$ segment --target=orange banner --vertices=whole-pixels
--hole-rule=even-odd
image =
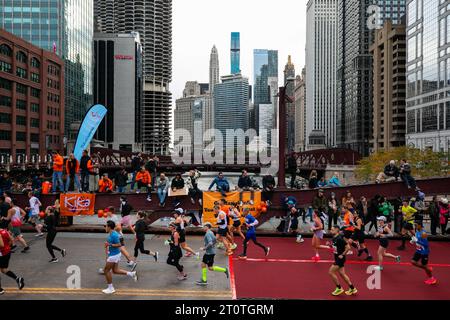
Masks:
[[[94,215],[95,194],[86,193],[82,194],[72,193],[73,194],[60,194],[60,212],[61,216],[67,216],[88,215]]]

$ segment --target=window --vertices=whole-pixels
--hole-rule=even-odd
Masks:
[[[40,68],[40,63],[38,59],[33,57],[31,60],[31,66],[35,68]]]
[[[22,110],[26,110],[27,108],[26,103],[27,105],[26,101],[18,99],[16,99],[16,109]]]
[[[16,123],[17,125],[26,126],[27,120],[26,122],[26,117],[24,116],[17,115],[16,118]]]
[[[12,103],[12,99],[9,97],[4,96],[0,95],[0,106],[2,106],[11,107]]]
[[[5,113],[0,113],[0,123],[12,124],[11,123],[11,114]]]
[[[26,95],[27,93],[27,87],[21,84],[17,83],[16,86],[16,92],[19,93]]]
[[[34,112],[39,113],[39,104],[33,103],[31,103],[31,111]]]
[[[12,89],[12,82],[6,79],[2,78],[0,78],[0,89],[10,90],[9,91]]]
[[[31,133],[30,136],[30,141],[33,142],[39,142],[39,134],[33,133]]]
[[[26,141],[26,132],[18,132],[20,131],[16,132],[16,140],[19,141]]]
[[[7,57],[12,57],[12,50],[8,45],[4,44],[3,44],[1,45],[0,46],[0,55],[9,56]]]
[[[9,63],[2,61],[0,61],[0,71],[6,72],[8,73],[12,73],[12,65]]]
[[[16,60],[20,62],[25,63],[27,62],[27,57],[25,53],[21,51],[18,51],[16,54]]]
[[[39,119],[31,118],[30,125],[31,127],[35,128],[39,128]]]
[[[423,108],[422,111],[422,131],[424,132],[437,130],[437,105],[431,105],[433,106],[428,106]]]
[[[1,130],[0,131],[0,140],[12,141],[11,140],[11,131]]]
[[[40,82],[40,79],[39,74],[33,73],[31,73],[30,78],[31,81],[38,83]]]
[[[27,79],[27,71],[25,69],[18,67],[16,69],[16,75],[22,78]]]
[[[39,89],[31,88],[31,94],[33,97],[40,98],[40,91]]]

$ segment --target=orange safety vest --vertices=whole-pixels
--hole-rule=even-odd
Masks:
[[[42,183],[42,194],[49,194],[52,184],[48,181],[46,181]]]

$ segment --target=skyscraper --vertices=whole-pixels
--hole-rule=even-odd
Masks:
[[[1,0],[0,5],[0,27],[43,49],[54,52],[64,60],[65,68],[65,133],[68,134],[71,123],[82,120],[88,107],[92,104],[92,81],[93,51],[92,47],[93,39],[93,0],[68,0],[64,1],[34,0]]]
[[[407,37],[407,84],[406,117],[407,125],[406,144],[412,146],[423,149],[429,148],[435,151],[443,151],[450,152],[450,59],[449,55],[450,31],[450,19],[448,8],[450,1],[428,0],[408,0]]]
[[[213,94],[215,85],[219,83],[220,79],[219,66],[219,58],[218,51],[215,45],[214,45],[211,51],[210,57],[209,72],[209,89],[211,94]]]
[[[154,154],[167,154],[170,141],[171,101],[171,93],[168,88],[172,78],[172,0],[95,0],[94,10],[97,28],[102,32],[122,33],[139,32],[143,49],[144,90],[142,112],[142,135],[144,152]]]
[[[240,33],[238,32],[232,32],[231,35],[231,47],[230,51],[231,63],[231,74],[237,74],[241,72],[240,67]]]
[[[295,95],[294,93],[295,101],[295,147],[294,151],[299,152],[306,151],[306,68],[303,68],[301,75],[297,75],[296,80]]]
[[[286,146],[287,152],[293,151],[295,147],[295,103],[286,102],[286,115],[287,115],[285,123],[287,128],[286,133]],[[287,64],[285,65],[284,74],[284,82],[286,85],[286,95],[293,98],[295,89],[295,67],[291,60],[291,56],[289,54]]]
[[[307,17],[306,64],[308,67],[306,70],[306,93],[307,97],[306,110],[306,142],[313,131],[320,131],[325,134],[326,140],[326,146],[332,148],[336,143],[336,106],[337,102],[336,89],[336,68],[337,8],[337,0],[309,0],[307,8]]]

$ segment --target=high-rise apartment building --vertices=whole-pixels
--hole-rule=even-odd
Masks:
[[[381,150],[390,150],[391,148],[401,146],[405,144],[406,122],[405,105],[406,107],[406,39],[405,24],[393,25],[391,21],[387,20],[382,28],[376,31],[374,39],[374,44],[369,48],[373,58],[373,138],[371,144],[375,152]]]
[[[240,67],[240,33],[238,32],[232,32],[231,35],[231,47],[230,51],[231,65],[231,74],[238,74],[241,72]]]
[[[213,94],[215,85],[219,83],[220,81],[219,57],[218,52],[218,51],[215,45],[214,45],[211,51],[210,57],[209,70],[209,89],[211,94]]]
[[[296,77],[294,97],[295,97],[295,146],[294,151],[299,152],[306,151],[307,136],[306,133],[306,72],[306,68],[303,68],[302,73]]]
[[[287,130],[286,131],[286,151],[289,152],[293,151],[295,147],[295,104],[290,102],[286,102],[286,122],[285,120]],[[284,82],[286,85],[286,95],[291,98],[294,98],[295,84],[295,67],[291,60],[291,56],[289,54],[287,64],[285,65],[284,74]]]
[[[71,123],[82,120],[88,107],[92,104],[93,48],[92,50],[94,24],[93,19],[93,0],[64,1],[56,0],[0,0],[0,27],[40,48],[54,52],[65,61],[65,134],[68,135]]]
[[[144,86],[142,112],[142,137],[144,152],[155,154],[167,154],[170,141],[171,101],[171,93],[169,89],[169,85],[172,79],[172,0],[95,0],[94,10],[97,29],[104,33],[129,33],[134,31],[139,33],[143,49],[143,62]]]

